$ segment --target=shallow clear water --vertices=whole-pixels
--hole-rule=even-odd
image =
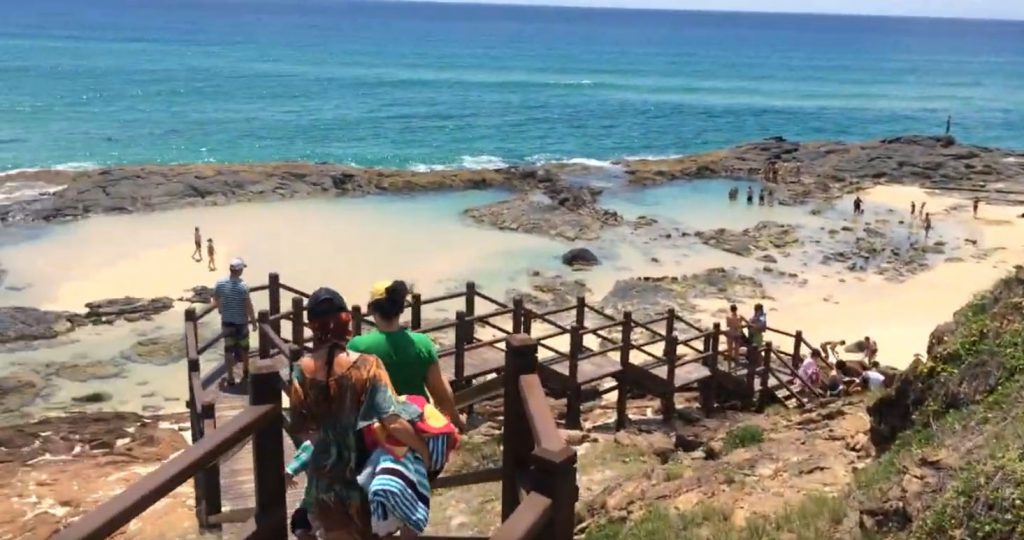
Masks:
[[[969,142],[1024,148],[1024,22],[674,12],[423,4],[396,2],[149,0],[12,0],[3,2],[0,35],[0,169],[150,162],[316,160],[396,167],[491,166],[520,161],[675,154],[709,149],[777,134],[798,139],[863,139],[910,132],[942,132],[947,114],[954,115],[954,133]]]

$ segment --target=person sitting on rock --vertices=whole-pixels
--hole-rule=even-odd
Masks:
[[[400,321],[410,290],[403,280],[377,282],[372,288],[367,308],[376,323],[377,331],[355,337],[347,344],[350,351],[373,355],[381,359],[399,395],[416,395],[431,398],[441,412],[445,414],[461,432],[466,429],[457,411],[452,390],[438,363],[437,349],[430,337],[425,334],[411,331],[401,325]]]
[[[819,388],[822,384],[822,379],[819,364],[822,360],[820,352],[816,350],[812,350],[810,356],[804,359],[798,371],[798,375],[804,387],[809,389],[814,388]]]

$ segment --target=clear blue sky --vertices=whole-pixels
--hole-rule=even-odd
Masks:
[[[666,9],[777,12],[820,13],[914,16],[982,18],[1024,20],[1024,0],[433,0],[438,1],[456,1],[472,3],[551,5],[590,7],[657,8]]]

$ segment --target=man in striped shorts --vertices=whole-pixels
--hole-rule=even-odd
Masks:
[[[243,379],[248,376],[249,328],[256,330],[256,318],[248,287],[241,278],[243,271],[246,266],[242,259],[236,258],[230,262],[230,276],[220,280],[215,286],[213,294],[213,305],[221,314],[223,340],[225,345],[226,385],[231,386],[237,385],[233,366],[238,362],[243,363]]]

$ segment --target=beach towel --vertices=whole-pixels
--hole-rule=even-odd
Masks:
[[[363,428],[362,432],[367,449],[373,452],[366,466],[357,479],[358,483],[366,492],[370,506],[371,528],[373,533],[379,536],[387,536],[395,533],[404,525],[420,534],[424,531],[429,520],[430,498],[430,477],[443,469],[451,453],[458,446],[459,434],[449,420],[424,398],[417,396],[402,396],[398,398],[419,407],[424,414],[411,424],[425,442],[430,452],[431,463],[425,463],[422,456],[408,448],[388,434],[386,428],[378,422]]]

